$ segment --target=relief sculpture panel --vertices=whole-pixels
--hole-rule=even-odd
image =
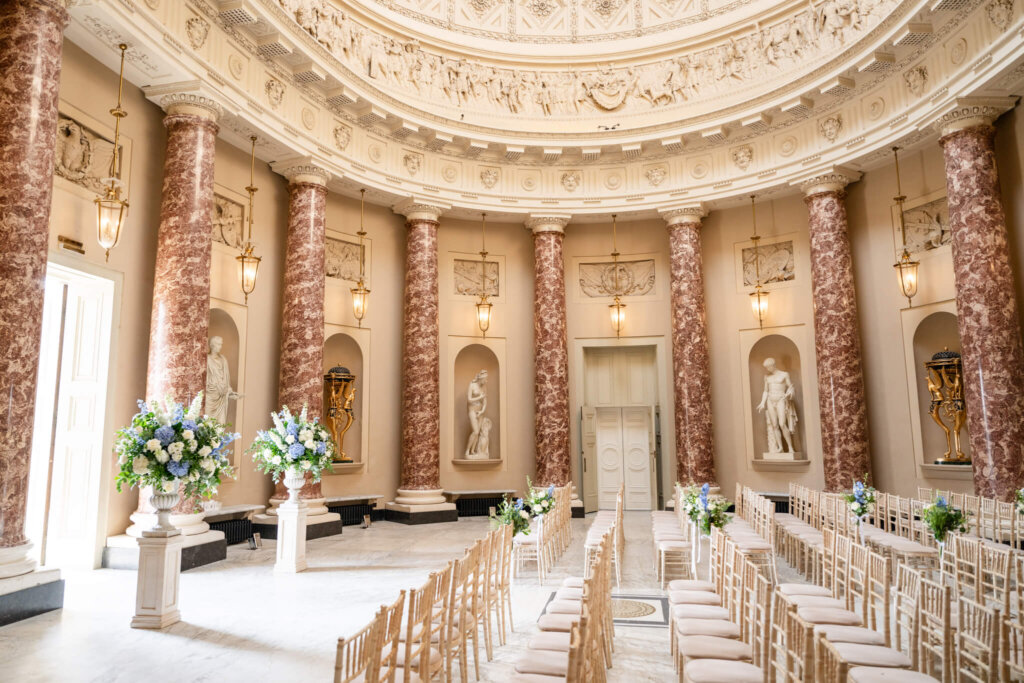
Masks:
[[[603,262],[583,263],[579,264],[579,282],[582,293],[588,298],[599,298],[615,296],[643,296],[653,292],[655,283],[655,259],[643,259],[645,260],[623,261],[618,263],[617,272],[614,262]]]
[[[55,161],[55,174],[98,194],[103,194],[110,174],[110,166],[113,154],[113,142],[95,132],[88,127],[72,118],[61,114],[58,120]],[[115,175],[120,179],[121,168],[116,168]]]
[[[459,295],[478,296],[481,292],[481,264],[480,260],[454,259],[454,275],[453,280],[454,294]],[[483,272],[485,288],[484,292],[491,298],[499,296],[499,262],[486,261],[484,265]]]

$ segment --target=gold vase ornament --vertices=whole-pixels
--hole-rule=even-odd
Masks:
[[[341,366],[334,366],[324,376],[324,381],[328,396],[327,422],[334,438],[336,449],[335,462],[342,463],[353,463],[352,459],[348,457],[344,450],[344,438],[354,422],[354,412],[353,408],[356,376],[350,372],[348,368]]]
[[[957,352],[945,348],[932,356],[931,360],[924,362],[928,389],[931,396],[930,414],[935,423],[944,431],[947,447],[943,457],[936,460],[935,464],[950,464],[961,465],[970,463],[970,458],[961,451],[961,431],[966,419],[966,407],[963,394],[963,380],[961,355]]]

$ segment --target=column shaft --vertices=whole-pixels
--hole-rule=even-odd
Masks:
[[[995,130],[990,124],[969,126],[946,134],[940,141],[944,152],[958,315],[969,436],[976,494],[1009,500],[1024,483],[1024,394],[1020,383],[1024,373],[1024,357],[1013,275],[1010,264],[1005,215],[1002,207],[993,145]]]
[[[405,491],[441,489],[439,471],[440,439],[439,352],[437,233],[439,222],[411,214],[407,221],[404,304],[402,419],[402,456],[400,489]]]
[[[816,355],[824,471],[826,490],[833,491],[849,488],[853,481],[870,474],[870,459],[868,450],[866,408],[853,269],[843,191],[840,187],[814,187],[805,199],[809,212],[809,222]]]
[[[687,215],[685,220],[669,223],[671,269],[671,306],[677,464],[677,477],[680,482],[716,485],[711,411],[710,368],[703,275],[699,216]]]
[[[63,35],[68,16],[59,2],[16,0],[0,4],[0,70],[4,75],[4,86],[0,93],[0,246],[0,347],[4,351],[0,363],[0,550],[26,545],[24,526],[44,296]],[[17,556],[17,562],[0,561],[0,577],[31,571],[34,565],[12,550],[5,557]]]
[[[569,443],[568,353],[567,346],[565,289],[564,276],[562,223],[557,230],[534,229],[535,260],[534,312],[536,485],[567,485],[571,478],[571,463]]]

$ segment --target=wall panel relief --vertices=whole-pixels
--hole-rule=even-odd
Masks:
[[[789,282],[796,279],[793,240],[785,240],[759,245],[757,249],[752,246],[742,248],[742,281],[744,287],[752,287],[756,284],[759,273],[761,284],[767,284]]]
[[[944,189],[934,193],[904,202],[904,221],[906,232],[907,248],[913,254],[921,254],[945,247],[951,243],[951,234],[947,200]],[[900,232],[898,217],[898,206],[892,205],[895,251],[898,255],[902,249],[902,238]]]
[[[244,241],[245,207],[242,203],[215,192],[212,209],[211,226],[211,234],[212,240],[233,248],[241,249]]]
[[[110,166],[113,154],[113,142],[86,124],[61,112],[58,121],[55,160],[55,174],[96,194],[103,194],[110,175]],[[115,176],[120,179],[122,175],[122,168],[118,166],[115,170]]]
[[[482,268],[480,260],[475,260],[455,258],[453,262],[453,294],[463,296],[479,296],[481,290],[482,278],[484,291],[489,297],[500,297],[500,274],[499,263],[495,261],[486,261]]]
[[[614,296],[618,294],[625,296],[645,296],[654,292],[656,276],[655,259],[644,259],[629,261],[619,261],[617,268],[613,262],[585,262],[579,264],[578,280],[583,296],[590,298],[601,298]]]
[[[327,236],[325,244],[325,270],[327,278],[357,282],[360,274],[360,247],[358,243]]]

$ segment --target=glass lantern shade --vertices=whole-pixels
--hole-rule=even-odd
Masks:
[[[916,295],[918,287],[918,268],[920,263],[911,259],[909,252],[905,250],[901,256],[900,261],[893,265],[897,272],[900,288],[903,296],[910,300]]]
[[[253,252],[253,245],[248,243],[242,253],[235,257],[239,264],[239,274],[241,287],[247,303],[247,298],[255,289],[261,257],[255,256]]]
[[[754,291],[750,293],[750,300],[752,308],[752,312],[760,327],[762,326],[768,310],[768,303],[767,298],[769,293],[762,290],[761,286],[757,285]]]
[[[618,296],[614,298],[614,303],[609,305],[609,310],[612,326],[615,331],[618,337],[624,328],[626,316],[625,309],[626,305],[621,303]]]
[[[491,323],[492,313],[492,304],[487,301],[486,297],[482,297],[480,302],[476,303],[477,315],[477,321],[479,328],[485,337]]]
[[[122,228],[127,215],[129,206],[127,201],[120,199],[118,190],[108,190],[104,197],[97,197],[94,201],[97,207],[97,238],[100,245],[107,253],[118,244]]]
[[[366,288],[364,283],[361,279],[356,286],[350,290],[352,294],[353,314],[360,326],[365,315],[368,303],[368,297],[370,290]]]

